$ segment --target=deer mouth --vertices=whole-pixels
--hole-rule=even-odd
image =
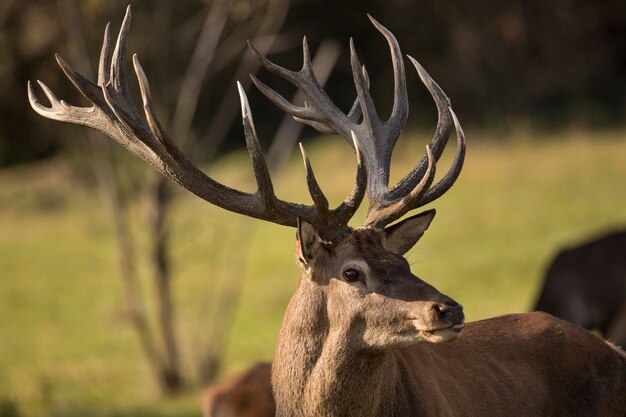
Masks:
[[[464,322],[457,324],[453,324],[445,327],[433,329],[425,330],[419,330],[426,340],[430,342],[437,343],[451,341],[457,338],[462,332],[464,328]]]
[[[429,334],[435,334],[439,332],[447,331],[451,331],[459,334],[463,331],[464,327],[464,323],[459,323],[461,324],[451,325],[446,327],[429,330],[421,330],[422,333]]]
[[[448,331],[454,332],[460,334],[463,330],[465,326],[464,320],[461,319],[460,323],[446,323],[447,325],[440,327],[428,329],[420,329],[417,323],[417,319],[412,317],[407,318],[416,325],[418,331],[424,334],[431,335],[435,334],[439,332]]]

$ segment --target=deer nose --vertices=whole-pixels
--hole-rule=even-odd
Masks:
[[[459,324],[463,322],[464,316],[463,310],[463,306],[453,301],[449,302],[450,303],[433,304],[432,308],[435,312],[437,318],[450,322],[454,324]]]

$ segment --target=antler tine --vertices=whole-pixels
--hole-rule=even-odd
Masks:
[[[131,7],[129,5],[122,23],[111,59],[109,73],[110,78],[107,83],[102,84],[103,95],[109,106],[118,118],[120,122],[125,123],[129,129],[133,130],[133,126],[139,126],[144,124],[133,102],[128,88],[126,68],[128,36],[130,28],[131,18]],[[144,141],[149,147],[151,141]],[[103,44],[103,49],[107,46]]]
[[[110,57],[110,32],[108,24],[105,31],[99,64],[98,85],[87,79],[57,56],[58,63],[65,74],[80,92],[92,103],[92,107],[74,107],[58,99],[45,84],[38,82],[50,103],[50,108],[41,104],[34,91],[32,84],[28,82],[28,95],[30,104],[37,113],[50,119],[87,126],[98,130],[112,138],[160,172],[201,198],[227,210],[284,225],[295,227],[299,218],[313,224],[324,238],[331,241],[346,231],[344,227],[350,218],[329,216],[328,204],[316,183],[309,163],[307,169],[309,182],[315,205],[310,206],[279,200],[275,195],[269,171],[258,140],[248,102],[243,89],[238,85],[242,109],[242,116],[247,146],[251,159],[258,187],[256,193],[247,193],[223,185],[204,174],[178,147],[161,124],[154,110],[149,83],[136,55],[133,55],[133,65],[140,89],[144,112],[139,112],[128,92],[126,68],[126,47],[131,15],[129,7],[121,27],[112,57]],[[356,189],[343,203],[351,209],[342,209],[341,213],[352,215],[362,196],[362,180],[364,167],[359,163]],[[309,66],[305,57],[305,67]]]
[[[298,85],[299,82],[298,77],[298,72],[291,71],[286,69],[274,63],[269,60],[255,48],[253,44],[248,40],[247,43],[249,47],[265,69],[280,77],[285,79],[294,85]]]
[[[42,89],[44,93],[50,102],[52,107],[60,107],[60,102],[56,95],[55,95],[47,85],[42,82],[38,80],[38,83]],[[35,96],[29,81],[28,86],[29,84],[29,96],[35,97],[35,101],[36,99],[38,101]],[[40,104],[40,108],[43,107]]]
[[[326,220],[328,224],[332,224],[340,233],[346,229],[350,220],[354,215],[358,209],[365,195],[367,184],[367,174],[365,165],[355,135],[351,132],[354,147],[357,159],[357,168],[355,182],[352,191],[336,209],[328,210],[328,201],[321,189],[316,179],[308,157],[301,142],[300,147],[304,164],[307,174],[307,184],[316,208],[321,217]]]
[[[111,66],[110,57],[110,23],[106,24],[103,40],[103,44],[101,50],[98,68],[98,78],[97,83],[100,87],[108,83],[108,70]]]
[[[362,110],[360,105],[360,101],[358,95],[357,96],[347,116],[354,124],[358,124],[359,120],[362,115]],[[370,80],[365,66],[363,65],[361,70],[363,78],[366,84],[368,91],[370,87]]]
[[[363,124],[367,132],[367,137],[372,140],[380,131],[382,126],[374,105],[373,101],[368,89],[367,82],[363,76],[362,68],[355,50],[353,39],[350,37],[350,53],[353,78],[357,93],[357,97],[363,117]]]
[[[331,217],[335,217],[339,220],[336,222],[340,225],[347,225],[350,219],[353,217],[361,203],[366,193],[367,187],[367,171],[359,145],[354,132],[351,130],[351,136],[357,159],[357,167],[355,183],[352,192],[346,198],[341,205],[331,212]]]
[[[312,74],[312,63],[306,35],[304,36],[303,37],[303,43],[302,47],[303,53],[303,65],[301,71],[310,71]]]
[[[133,54],[133,64],[136,76],[139,84],[145,117],[150,130],[159,143],[177,160],[182,160],[186,158],[171,139],[161,124],[154,110],[151,92],[148,80],[139,61],[137,54]],[[154,141],[146,142],[144,139],[144,143],[153,150],[158,151],[151,145]],[[108,92],[107,88],[103,86],[103,91]]]
[[[385,37],[388,43],[391,55],[394,77],[394,101],[391,114],[385,126],[389,136],[389,146],[393,147],[399,135],[401,130],[404,126],[408,117],[408,99],[405,69],[399,45],[394,35],[388,29],[381,25],[378,21],[368,14],[368,17],[377,30]]]
[[[389,200],[379,205],[371,207],[366,220],[364,224],[374,227],[382,227],[398,219],[409,211],[427,204],[437,199],[450,189],[457,179],[462,169],[465,155],[466,143],[464,133],[456,116],[451,107],[448,107],[448,111],[451,116],[455,127],[457,139],[457,147],[454,160],[449,170],[436,184],[431,187],[434,178],[436,162],[434,154],[431,150],[429,144],[427,147],[427,166],[426,171],[418,183],[409,193],[394,200]]]
[[[95,84],[71,67],[60,55],[56,54],[55,57],[58,65],[67,77],[83,96],[93,103],[103,106],[106,104],[102,91],[99,86]]]
[[[126,11],[119,33],[111,60],[110,73],[110,82],[113,87],[113,89],[123,97],[130,99],[130,94],[128,88],[126,73],[126,60],[127,40],[130,27],[131,17],[131,8],[128,4]]]
[[[271,89],[251,74],[251,79],[255,85],[265,96],[282,110],[291,115],[298,121],[309,125],[324,133],[335,133],[341,135],[351,144],[350,131],[355,129],[356,125],[332,102],[315,77],[311,65],[306,38],[303,38],[303,65],[300,71],[296,72],[288,70],[273,63],[264,56],[249,42],[250,49],[260,61],[264,68],[276,75],[286,80],[303,92],[307,98],[307,104],[303,106],[296,106]]]
[[[306,124],[312,127],[321,133],[326,134],[340,134],[330,127],[324,123],[299,117],[294,115],[293,119],[301,123]],[[361,118],[362,114],[359,97],[357,96],[350,110],[347,115],[348,120],[355,126],[359,123],[359,119]],[[370,80],[364,65],[362,68],[363,77],[367,86],[368,91],[369,90],[370,84]],[[305,109],[308,105],[305,101]],[[354,143],[349,143],[352,145]]]
[[[427,191],[419,201],[418,207],[428,204],[438,198],[451,188],[458,178],[463,166],[465,154],[466,144],[465,135],[454,111],[449,106],[449,111],[454,123],[457,139],[457,148],[454,160],[451,167],[444,177]]]
[[[442,154],[452,130],[453,123],[450,111],[450,101],[444,92],[423,67],[412,57],[407,55],[414,66],[422,82],[426,87],[434,100],[438,113],[438,120],[436,129],[430,144],[435,160],[438,161]],[[393,198],[406,194],[420,179],[425,173],[427,162],[424,156],[415,168],[410,172],[390,190],[390,197]]]
[[[307,184],[311,197],[321,216],[328,217],[328,210],[329,204],[327,199],[320,187],[316,179],[307,154],[301,142],[299,145],[306,172]]]
[[[50,89],[42,82],[38,80],[38,83],[44,92],[50,103],[50,107],[43,106],[37,97],[30,80],[27,86],[29,103],[35,112],[46,118],[63,122],[81,125],[96,129],[106,134],[107,133],[104,127],[108,123],[109,117],[107,113],[97,106],[89,107],[80,107],[72,106],[61,100],[57,99]],[[131,142],[126,147],[134,153],[138,154],[144,151],[142,144]],[[75,81],[68,74],[68,78],[76,85],[80,92],[87,97],[91,91],[84,85],[79,87]],[[105,103],[104,99],[100,99],[101,102]],[[121,143],[117,138],[113,138],[117,141]],[[94,83],[89,82],[91,86]],[[64,71],[67,69],[62,67]]]
[[[383,228],[388,224],[398,219],[411,210],[418,207],[422,197],[428,190],[434,178],[436,169],[434,158],[429,146],[427,144],[426,153],[428,164],[427,171],[419,183],[406,195],[394,201],[383,207],[371,207],[363,225],[376,228]]]
[[[258,191],[262,197],[266,208],[274,208],[276,199],[268,167],[260,145],[254,124],[248,100],[241,84],[237,81],[237,86],[240,98],[242,115],[247,148],[251,159],[258,187]]]
[[[317,121],[309,120],[295,116],[292,116],[295,121],[311,126],[319,132],[325,134],[338,134],[333,129],[322,123]]]
[[[319,132],[325,134],[339,134],[335,130],[328,126],[320,122],[309,120],[295,116],[293,116],[294,120],[307,125],[311,126]],[[347,115],[347,117],[353,125],[357,125],[362,114],[359,97],[357,96],[350,110]],[[365,66],[362,66],[362,72],[368,91],[370,86],[370,81]],[[307,103],[305,101],[305,107],[307,107]],[[353,146],[354,148],[353,143],[349,143]]]
[[[300,120],[306,120],[315,118],[316,114],[308,107],[298,106],[291,103],[289,101],[262,82],[252,74],[249,75],[255,85],[272,103],[285,112]]]
[[[307,173],[307,182],[310,194],[320,215],[327,220],[329,224],[334,224],[338,230],[343,230],[347,227],[349,220],[353,217],[361,203],[365,195],[367,184],[367,174],[365,165],[356,138],[352,132],[353,145],[356,153],[357,161],[357,168],[355,182],[352,191],[336,209],[328,210],[328,201],[318,184],[314,174],[308,157],[302,144],[300,142],[300,148]]]
[[[32,85],[30,81],[28,81],[27,88],[28,98],[32,108],[39,114],[50,119],[61,120],[62,117],[65,117],[67,112],[61,104],[61,103],[51,90],[41,81],[37,80],[37,82],[50,102],[50,107],[46,107],[40,102],[35,93]]]
[[[308,119],[291,114],[293,115],[294,120],[312,127],[321,133],[328,134],[340,134],[332,128],[325,124],[312,119]],[[312,66],[308,44],[306,35],[303,38],[303,61],[302,72],[306,71],[313,75],[313,81],[316,81]],[[357,96],[347,116],[347,117],[354,125],[358,124],[359,119],[361,116],[361,109],[359,99]],[[369,89],[369,80],[364,65],[362,69],[364,78],[368,89]],[[304,109],[308,108],[307,102],[304,103]],[[267,86],[263,85],[261,86],[269,90]],[[263,93],[269,98],[268,93]],[[272,100],[277,106],[276,102]],[[284,100],[282,97],[279,98]]]

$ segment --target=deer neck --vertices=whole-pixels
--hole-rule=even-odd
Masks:
[[[304,416],[361,416],[391,416],[395,413],[390,404],[397,404],[396,395],[400,380],[398,367],[391,352],[367,353],[350,349],[349,338],[350,329],[330,330],[326,309],[324,290],[302,278],[296,293],[289,304],[279,337],[272,372],[272,381],[277,407],[277,417]]]

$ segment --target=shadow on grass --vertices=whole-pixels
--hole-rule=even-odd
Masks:
[[[191,408],[187,405],[178,406],[170,404],[166,406],[161,406],[157,404],[131,407],[124,409],[110,410],[90,406],[86,404],[77,405],[73,404],[38,412],[37,415],[44,417],[201,417],[201,412],[199,404],[197,408]],[[9,400],[4,400],[0,398],[0,417],[21,417],[32,414],[22,412],[22,411],[16,402]]]
[[[89,409],[86,407],[74,407],[61,410],[55,410],[46,415],[49,417],[175,417],[201,417],[201,412],[199,407],[197,411],[181,410],[170,409],[166,410],[158,410],[157,408],[149,407],[130,408],[126,410],[106,411]],[[17,414],[0,414],[0,417],[20,417],[19,410]]]
[[[0,398],[0,417],[20,417],[21,415],[18,404],[14,400],[6,398]]]
[[[170,410],[166,411],[161,411],[150,408],[136,408],[138,409],[133,409],[121,411],[106,415],[105,417],[175,417],[201,417],[201,412],[199,408],[198,408],[197,412],[187,410],[181,411]],[[67,417],[73,417],[72,415]],[[85,416],[84,414],[81,416]]]

